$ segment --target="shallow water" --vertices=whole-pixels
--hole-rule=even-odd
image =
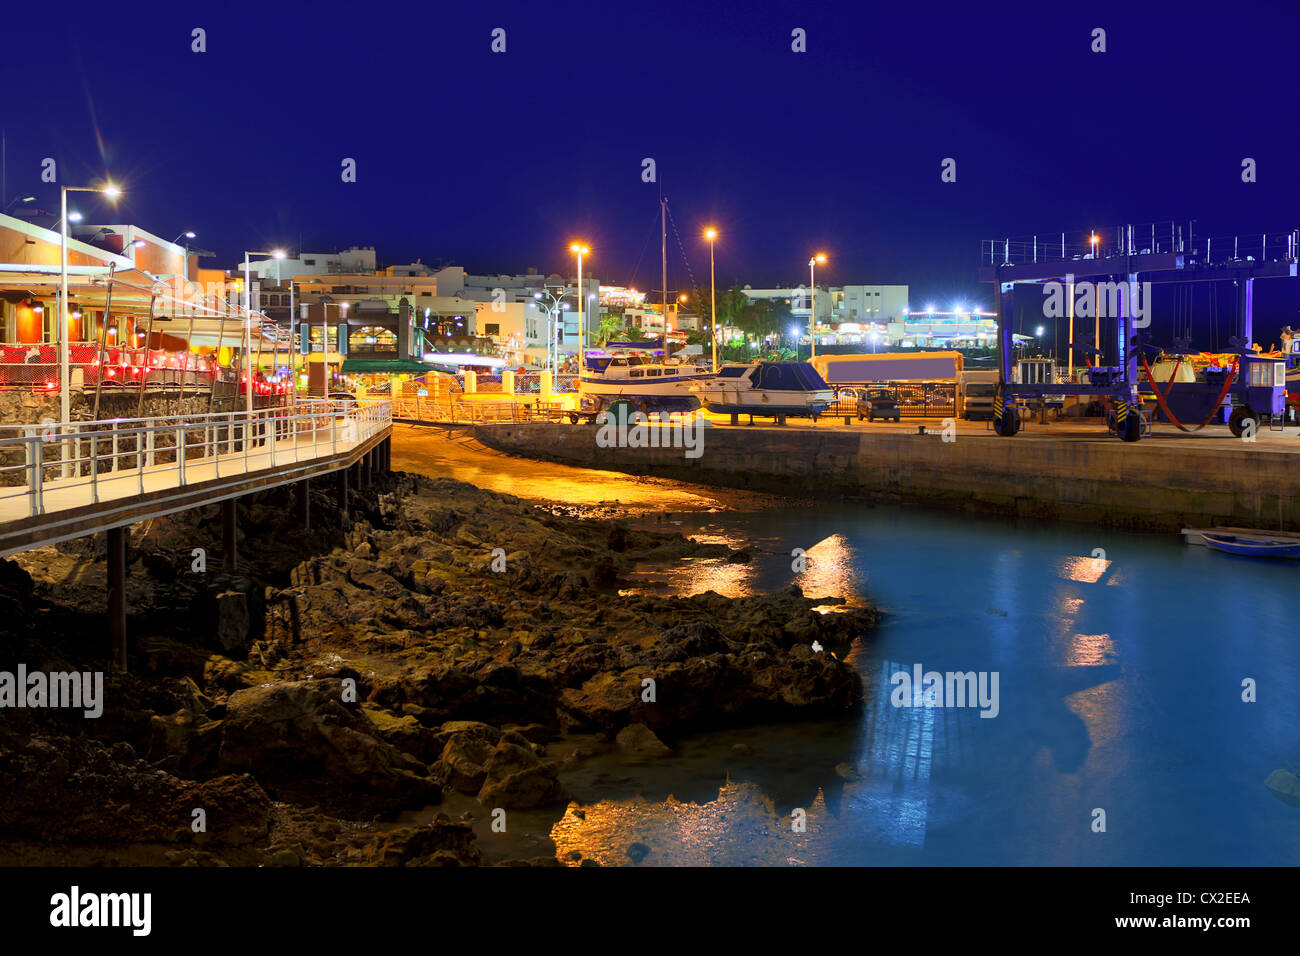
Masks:
[[[701,559],[638,572],[631,587],[685,595],[709,589],[734,595],[799,583],[807,594],[869,600],[885,612],[880,625],[851,654],[864,679],[866,702],[857,718],[692,735],[659,760],[636,763],[590,740],[581,745],[599,751],[563,778],[580,803],[565,809],[510,813],[506,834],[491,833],[484,810],[471,798],[450,797],[443,811],[472,813],[487,858],[574,855],[627,866],[629,845],[644,865],[687,863],[810,865],[908,864],[1289,865],[1300,863],[1300,810],[1276,799],[1262,784],[1273,769],[1300,770],[1300,635],[1294,597],[1300,594],[1300,565],[1235,558],[1184,545],[1179,535],[1139,535],[1080,526],[1012,521],[863,504],[776,505],[753,496],[516,459],[422,434],[406,454],[415,470],[473,481],[489,473],[510,481],[525,471],[539,479],[502,488],[541,502],[614,501],[641,515],[671,508],[670,526],[696,537],[752,546],[749,565]],[[927,672],[999,672],[999,715],[982,719],[977,708],[892,707],[890,676],[920,663]],[[553,479],[581,483],[584,495],[557,494]],[[1242,702],[1242,680],[1256,681],[1258,703]],[[808,568],[796,576],[790,551],[806,549]],[[806,833],[792,833],[791,812],[806,811]],[[1094,809],[1105,810],[1105,832],[1094,832]],[[552,746],[554,757],[575,746],[567,741]]]
[[[1300,809],[1283,804],[1262,785],[1270,770],[1300,768],[1300,630],[1293,621],[1300,566],[1233,558],[1183,544],[1178,535],[1143,536],[1081,527],[1020,523],[845,503],[743,514],[686,514],[673,520],[682,531],[763,549],[748,566],[706,561],[639,573],[633,586],[678,593],[768,591],[798,580],[807,594],[866,598],[886,612],[880,625],[850,656],[863,677],[867,700],[859,718],[695,735],[667,758],[638,764],[607,752],[565,777],[583,812],[519,817],[519,827],[554,844],[562,860],[575,851],[606,864],[627,864],[633,842],[646,850],[642,865],[688,863],[811,865],[911,864],[1292,865],[1300,862]],[[893,706],[891,675],[918,665],[928,672],[998,672],[998,714],[982,718],[977,707]],[[790,550],[806,549],[809,567],[795,575]],[[1241,701],[1246,678],[1256,681],[1258,703]],[[792,833],[791,813],[806,812],[807,832]],[[1094,831],[1097,809],[1105,811],[1105,832]]]

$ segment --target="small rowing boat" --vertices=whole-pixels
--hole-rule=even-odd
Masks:
[[[1300,558],[1300,541],[1287,541],[1274,538],[1252,538],[1241,536],[1205,532],[1202,536],[1207,547],[1217,551],[1240,556],[1274,558]]]

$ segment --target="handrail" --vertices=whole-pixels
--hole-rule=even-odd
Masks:
[[[288,405],[247,411],[53,424],[3,426],[19,434],[0,438],[0,522],[103,501],[108,482],[115,498],[185,486],[192,483],[230,476],[232,464],[240,475],[266,470],[291,460],[295,463],[347,451],[391,427],[392,407],[388,402],[358,403],[350,400],[304,399]],[[14,508],[18,498],[26,498],[26,507]],[[322,432],[329,442],[322,447]]]
[[[393,417],[405,420],[438,424],[464,424],[505,422],[550,421],[569,414],[558,402],[464,401],[456,398],[436,397],[403,397],[393,399]]]

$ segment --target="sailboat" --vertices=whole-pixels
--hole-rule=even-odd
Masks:
[[[584,353],[583,369],[579,382],[583,405],[599,413],[618,399],[628,400],[642,412],[687,412],[699,409],[701,402],[693,387],[712,377],[711,373],[700,373],[667,355],[667,276],[666,231],[667,200],[661,196],[662,306],[664,328],[658,350],[663,356],[656,356],[654,344],[624,343],[608,350],[589,350]]]

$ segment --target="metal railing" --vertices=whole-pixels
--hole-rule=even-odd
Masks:
[[[955,385],[948,383],[881,383],[872,385],[844,387],[837,392],[835,401],[826,413],[827,417],[856,416],[858,397],[882,390],[890,392],[898,403],[901,417],[918,418],[943,418],[956,416],[957,406]]]
[[[119,498],[311,460],[344,451],[390,428],[392,416],[391,403],[306,399],[290,405],[256,410],[199,415],[103,420],[70,424],[0,425],[0,521],[44,514],[48,511],[99,503],[104,498]]]
[[[392,415],[396,419],[437,424],[467,424],[558,420],[568,414],[558,403],[493,401],[463,401],[454,396],[448,397],[402,397],[394,399]]]
[[[1222,263],[1238,261],[1292,261],[1300,254],[1300,231],[1210,237],[1196,236],[1194,222],[1167,222],[1114,226],[1091,231],[986,240],[981,240],[981,263],[987,265],[1006,265],[1173,253],[1195,256],[1207,263]]]

